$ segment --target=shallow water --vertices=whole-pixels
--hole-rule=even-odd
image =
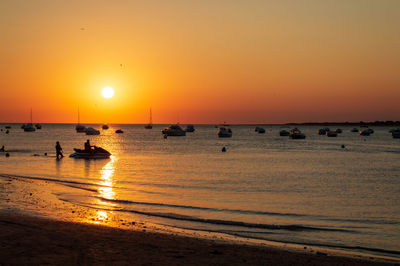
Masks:
[[[195,126],[196,131],[184,137],[173,137],[163,138],[160,131],[164,126],[154,126],[152,130],[145,130],[142,125],[114,125],[97,136],[89,136],[75,133],[74,125],[44,124],[43,129],[31,133],[23,132],[18,125],[13,125],[10,134],[0,133],[0,145],[4,145],[11,155],[8,159],[0,154],[0,174],[21,175],[31,181],[44,180],[50,185],[64,187],[51,195],[65,203],[128,215],[140,215],[154,223],[174,227],[225,233],[244,237],[313,245],[318,245],[370,252],[381,252],[394,256],[400,256],[400,140],[391,138],[388,127],[376,127],[373,135],[366,137],[350,132],[350,127],[342,126],[343,132],[336,139],[316,135],[317,126],[303,126],[299,128],[308,136],[305,140],[293,140],[279,135],[280,126],[265,126],[266,134],[256,134],[253,126],[231,126],[233,137],[229,139],[218,139],[215,126],[207,125]],[[94,144],[110,151],[114,155],[108,160],[82,160],[65,157],[61,160],[55,160],[55,141],[60,141],[66,155],[72,153],[74,148],[82,147],[87,137]],[[46,207],[41,213],[51,214],[53,210]],[[125,134],[114,134],[117,128],[123,129]],[[17,204],[13,207],[27,210],[25,206]],[[220,152],[225,145],[227,152]],[[50,156],[43,156],[46,151]]]

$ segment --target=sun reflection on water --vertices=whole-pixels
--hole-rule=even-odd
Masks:
[[[115,171],[115,164],[116,158],[113,156],[111,156],[110,160],[100,171],[100,179],[97,184],[101,187],[98,188],[98,197],[99,197],[96,201],[96,205],[104,208],[105,209],[109,209],[115,207],[115,204],[101,200],[101,198],[111,200],[115,199],[116,194],[113,189],[114,185],[114,181],[113,179]],[[104,210],[96,210],[95,216],[90,220],[94,223],[108,224],[111,225],[113,220],[114,215],[112,211]]]
[[[101,186],[98,190],[98,191],[100,195],[99,196],[106,199],[115,199],[115,192],[113,191],[113,187],[114,183],[113,178],[115,170],[114,166],[115,158],[116,157],[111,156],[111,161],[104,166],[100,172],[101,174],[100,180],[98,184]]]

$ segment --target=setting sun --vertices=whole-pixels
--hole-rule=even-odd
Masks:
[[[108,99],[113,97],[114,93],[114,89],[112,87],[106,86],[108,87],[104,87],[102,90],[102,93],[103,97]]]

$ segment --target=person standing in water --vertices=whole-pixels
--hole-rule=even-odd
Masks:
[[[56,158],[59,159],[64,157],[63,153],[61,152],[63,151],[61,146],[58,140],[56,143],[55,149],[56,147]]]

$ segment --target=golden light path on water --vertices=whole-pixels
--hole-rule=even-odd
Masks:
[[[111,200],[115,199],[115,193],[113,189],[114,183],[113,176],[114,178],[116,157],[111,155],[110,160],[100,171],[100,175],[98,185],[100,185],[98,192],[98,197]],[[110,223],[112,219],[113,213],[112,211],[96,210],[96,217],[90,221],[93,223]],[[100,206],[104,206],[104,208],[113,208],[114,204],[103,201],[98,198],[96,203]]]

